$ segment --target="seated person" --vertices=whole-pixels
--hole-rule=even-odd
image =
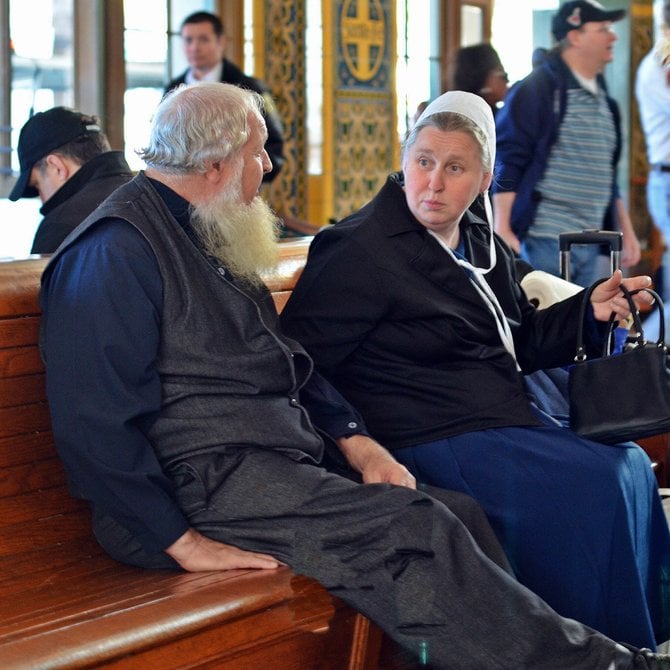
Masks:
[[[36,232],[31,250],[35,254],[53,253],[67,235],[117,187],[131,179],[133,175],[121,152],[111,151],[110,144],[95,118],[64,107],[55,107],[47,111],[37,113],[26,122],[19,135],[18,154],[21,173],[8,199],[15,201],[24,197],[39,197],[43,204],[40,212],[44,217]]]
[[[629,649],[572,620],[562,618],[506,571],[501,551],[473,501],[460,493],[418,491],[411,474],[368,434],[357,413],[317,374],[301,345],[280,333],[272,298],[258,275],[277,260],[275,219],[258,195],[263,173],[272,169],[264,145],[267,136],[258,94],[223,83],[197,83],[169,93],[155,112],[149,144],[142,154],[148,169],[114,193],[58,251],[44,272],[42,294],[42,342],[54,436],[73,494],[91,501],[95,536],[113,558],[142,567],[180,568],[191,571],[243,568],[273,569],[283,564],[314,579],[374,621],[405,648],[425,654],[434,669],[481,668],[657,670],[669,661],[647,650]],[[346,478],[323,468],[326,452],[346,458]]]
[[[284,331],[302,343],[319,369],[362,414],[370,431],[420,482],[468,493],[481,503],[521,582],[542,596],[557,611],[627,643],[650,646],[670,638],[670,536],[648,457],[636,444],[608,446],[582,439],[539,410],[527,397],[523,373],[567,365],[576,351],[576,329],[582,292],[541,311],[531,304],[516,280],[514,256],[505,243],[492,233],[491,224],[466,211],[478,195],[487,193],[495,160],[495,128],[490,107],[477,95],[453,90],[441,96],[426,109],[406,140],[401,173],[391,175],[379,194],[361,210],[316,236],[311,246],[308,263],[281,317]],[[631,289],[651,284],[648,276],[623,279],[619,270],[592,295],[593,353],[600,352],[599,335],[613,310],[624,319],[630,310],[618,288],[622,282]],[[602,389],[614,395],[626,389]],[[490,212],[489,198],[483,197],[484,206]]]

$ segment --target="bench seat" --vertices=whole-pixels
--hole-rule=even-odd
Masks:
[[[314,581],[285,568],[269,571],[244,570],[198,573],[144,570],[120,564],[107,557],[92,537],[88,505],[68,496],[64,472],[54,447],[44,385],[44,371],[37,348],[40,311],[38,304],[39,279],[48,259],[34,258],[0,263],[0,667],[4,670],[74,668],[189,668],[303,670],[311,668],[361,670],[377,669],[382,635],[368,620],[334,597]],[[309,239],[282,244],[281,270],[267,281],[281,310],[305,262]],[[386,667],[404,667],[400,661]]]

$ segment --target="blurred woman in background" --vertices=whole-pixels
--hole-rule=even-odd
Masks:
[[[459,48],[455,54],[452,64],[451,79],[451,89],[466,91],[480,96],[488,103],[495,117],[499,103],[503,101],[507,93],[509,79],[496,50],[488,42]]]

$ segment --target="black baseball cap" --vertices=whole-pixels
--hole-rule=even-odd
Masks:
[[[18,144],[18,153],[20,168],[20,175],[9,196],[10,201],[15,201],[23,197],[37,197],[38,191],[28,185],[32,169],[38,161],[56,149],[88,133],[101,132],[100,126],[90,123],[91,117],[69,108],[63,107],[55,107],[47,111],[37,113],[26,122],[20,132]]]
[[[552,19],[552,33],[557,41],[562,40],[570,30],[578,29],[586,23],[590,22],[617,21],[622,19],[626,14],[626,9],[608,10],[594,0],[573,0],[562,5]]]

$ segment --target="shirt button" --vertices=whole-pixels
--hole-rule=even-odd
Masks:
[[[222,267],[218,267],[218,271],[221,276],[225,276],[226,274],[226,270]]]
[[[351,429],[358,428],[358,424],[357,423],[352,421],[347,424],[347,427]]]

